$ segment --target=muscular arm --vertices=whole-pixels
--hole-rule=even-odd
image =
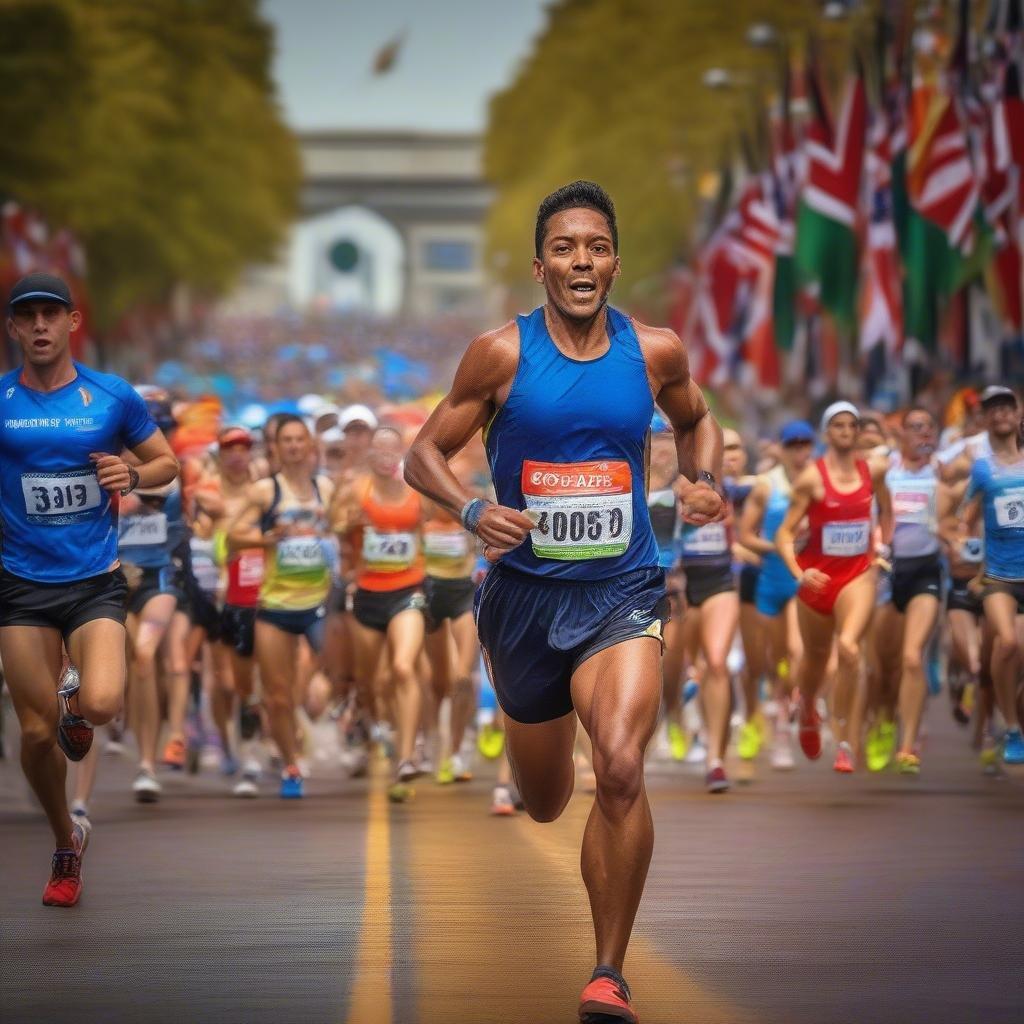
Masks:
[[[482,335],[471,343],[456,372],[452,388],[421,429],[406,458],[405,479],[408,484],[459,520],[463,506],[474,496],[466,489],[451,470],[449,461],[490,419],[506,398],[518,366],[519,350],[518,329],[513,323],[496,331]],[[477,532],[486,544],[505,550],[518,546],[532,527],[532,522],[520,511],[491,506],[484,513]]]
[[[819,478],[818,470],[812,466],[804,470],[794,484],[787,513],[775,534],[775,545],[778,553],[795,579],[800,580],[803,574],[795,556],[794,539],[800,524],[806,514]]]
[[[647,365],[648,375],[655,401],[665,414],[674,431],[680,476],[693,484],[701,471],[709,472],[720,482],[722,475],[723,437],[721,428],[708,407],[701,390],[691,376],[685,348],[676,334],[668,329],[649,327],[636,322],[635,327]],[[703,482],[689,487],[680,487],[685,520],[695,525],[702,525],[721,517],[725,508],[722,498]]]
[[[746,549],[760,555],[776,552],[776,544],[764,538],[760,533],[763,522],[770,486],[768,482],[762,478],[758,478],[743,506],[737,534],[738,541]]]
[[[891,494],[885,481],[887,466],[886,460],[874,460],[869,464],[874,488],[874,495],[877,502],[879,514],[879,526],[882,543],[891,546],[894,530],[894,518]]]
[[[263,534],[260,528],[260,519],[264,511],[269,507],[272,491],[269,481],[260,481],[250,486],[244,506],[228,525],[226,529],[227,541],[229,550],[234,551],[257,547],[273,547],[278,538],[273,534]]]

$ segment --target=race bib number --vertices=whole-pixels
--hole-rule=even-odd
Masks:
[[[38,525],[62,525],[77,521],[102,506],[104,497],[95,475],[92,471],[76,470],[63,473],[41,474],[26,473],[21,476],[21,481],[27,520]]]
[[[867,553],[870,535],[870,520],[825,523],[822,530],[822,550],[824,555],[836,557],[851,557]]]
[[[552,464],[524,460],[521,483],[527,510],[536,525],[531,534],[532,551],[540,558],[573,561],[622,556],[628,548],[633,526],[633,503],[631,471],[627,462],[606,460],[566,464]]]
[[[253,588],[261,585],[264,577],[264,561],[262,553],[244,552],[239,555],[237,572],[238,584],[241,588]]]
[[[284,573],[320,569],[326,566],[322,542],[318,536],[285,537],[277,544],[277,568]]]
[[[718,555],[726,553],[729,549],[727,531],[722,523],[710,523],[691,531],[686,531],[682,538],[682,552],[687,555]]]
[[[417,552],[417,539],[415,534],[398,532],[378,532],[371,527],[366,527],[363,534],[362,555],[366,568],[381,572],[396,572],[409,568],[414,562]]]
[[[118,543],[120,547],[139,546],[152,546],[165,545],[167,541],[167,517],[165,513],[161,512],[148,515],[133,515],[121,520],[118,539]]]
[[[214,544],[212,540],[208,541],[195,538],[191,538],[190,547],[193,575],[201,590],[210,593],[214,592],[218,589],[220,580],[220,572],[214,557]]]
[[[895,520],[900,523],[929,525],[931,521],[931,506],[932,496],[929,492],[895,491],[893,495],[893,508]]]
[[[1024,491],[1013,491],[1008,494],[995,497],[993,502],[997,526],[1004,528],[1024,528]]]
[[[431,532],[425,533],[423,538],[424,552],[428,557],[441,560],[460,561],[468,556],[470,548],[469,535],[464,531],[457,532]]]

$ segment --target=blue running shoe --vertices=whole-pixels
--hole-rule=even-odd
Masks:
[[[1003,753],[1003,762],[1008,765],[1024,765],[1024,738],[1019,728],[1007,731],[1004,738]]]
[[[682,694],[682,702],[684,706],[686,705],[696,697],[699,691],[699,685],[696,680],[691,679],[687,679],[683,687]]]
[[[303,796],[303,779],[297,767],[293,765],[288,768],[281,777],[280,796],[283,799],[301,799]]]
[[[224,776],[231,777],[237,774],[240,768],[240,763],[230,751],[223,754],[221,769]]]

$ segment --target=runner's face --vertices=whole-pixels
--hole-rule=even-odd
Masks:
[[[795,441],[782,446],[782,458],[791,475],[801,472],[808,465],[813,449],[812,441]]]
[[[603,214],[589,208],[575,208],[559,212],[548,220],[540,259],[533,260],[535,281],[544,285],[549,301],[566,317],[577,320],[592,319],[604,304],[620,269],[619,260],[613,249],[609,224]]]
[[[874,448],[885,444],[885,438],[879,425],[874,420],[864,420],[859,425],[857,440],[857,448],[863,451],[868,451]]]
[[[984,413],[984,420],[987,431],[995,438],[1004,439],[1018,433],[1020,417],[1018,403],[1007,399],[989,403],[986,407]]]
[[[278,430],[275,440],[275,446],[281,466],[291,466],[300,465],[309,460],[311,439],[306,426],[296,423],[287,423]]]
[[[369,447],[368,457],[369,465],[374,473],[384,478],[393,479],[398,476],[404,452],[402,441],[398,436],[390,431],[381,431],[374,436]]]
[[[81,324],[81,314],[75,310],[68,310],[64,305],[54,302],[33,302],[18,303],[11,312],[8,321],[8,331],[21,347],[25,362],[40,367],[52,365],[68,353],[70,344],[70,334]]]
[[[747,457],[739,434],[730,429],[726,429],[723,436],[724,445],[723,450],[723,474],[727,477],[739,477],[746,469]]]
[[[235,443],[219,449],[220,464],[224,472],[230,476],[239,477],[248,475],[252,455],[250,446],[242,443]]]
[[[858,445],[858,420],[852,413],[844,412],[835,416],[829,423],[826,429],[827,440],[834,450],[840,453],[848,453],[854,450]]]
[[[911,458],[918,458],[931,455],[935,450],[937,439],[937,428],[934,420],[925,413],[915,413],[909,415],[903,425],[902,449],[904,457]]]
[[[354,421],[345,428],[345,446],[348,454],[357,461],[365,458],[370,445],[373,432],[370,426],[362,421]]]

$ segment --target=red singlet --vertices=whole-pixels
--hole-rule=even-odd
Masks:
[[[872,534],[872,510],[873,486],[867,463],[863,459],[855,462],[861,481],[860,487],[849,493],[836,491],[828,474],[823,457],[816,461],[824,486],[824,500],[811,502],[808,507],[809,535],[805,549],[796,557],[801,569],[814,568],[827,574],[831,578],[823,591],[816,591],[801,586],[797,595],[807,606],[824,615],[832,615],[837,596],[846,585],[871,567],[873,555]]]
[[[227,563],[228,580],[225,598],[225,604],[239,607],[252,608],[258,606],[260,591],[264,577],[264,550],[260,548],[242,550],[232,555]]]

